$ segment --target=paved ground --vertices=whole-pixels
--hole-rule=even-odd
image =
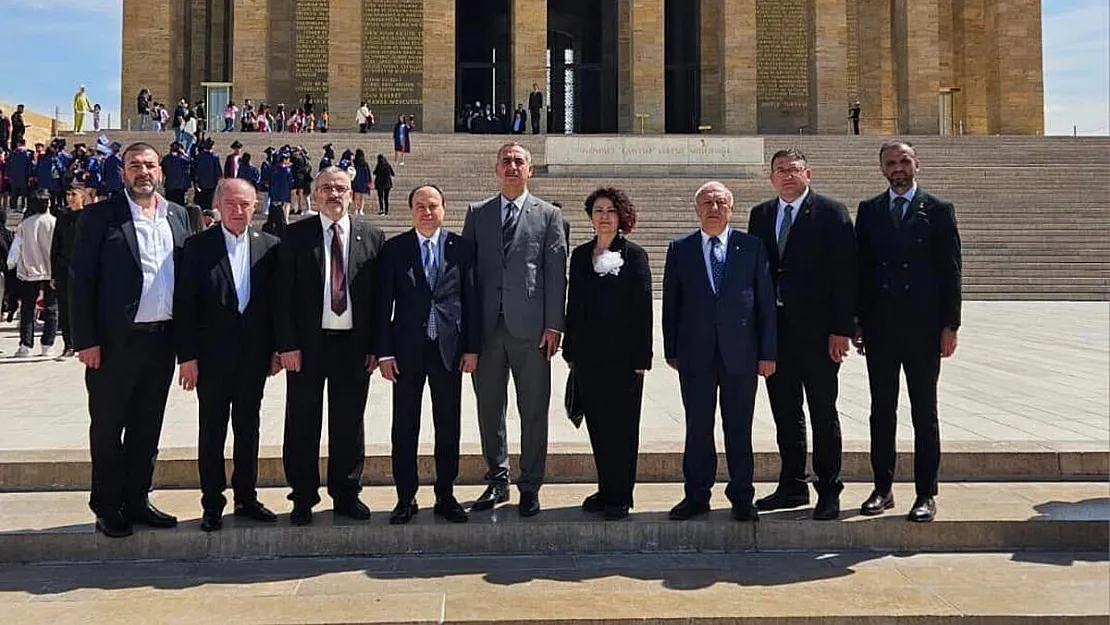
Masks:
[[[969,302],[964,305],[964,323],[957,357],[943,364],[939,410],[944,441],[964,443],[1025,442],[1110,450],[1110,303]],[[87,446],[87,416],[81,364],[74,360],[30,362],[0,358],[0,450],[83,449]],[[676,374],[661,364],[662,347],[657,327],[655,369],[648,375],[641,435],[645,448],[680,448],[684,427]],[[868,437],[868,401],[864,360],[854,354],[842,370],[840,407],[846,446],[865,448]],[[162,439],[162,449],[196,446],[196,397],[175,387],[171,394]],[[389,444],[390,384],[375,375],[366,416],[367,444]],[[587,443],[585,432],[575,430],[562,415],[562,391],[567,370],[559,358],[554,366],[550,440],[554,445]],[[280,375],[270,381],[263,407],[261,444],[281,445],[285,384]],[[761,388],[754,429],[757,450],[774,450],[774,429],[765,394]],[[478,444],[473,392],[464,384],[463,446]],[[0,349],[11,355],[18,344],[17,326],[0,322]],[[912,435],[904,390],[898,435],[900,446],[911,449]],[[430,406],[426,396],[422,442],[431,442]],[[510,440],[516,450],[518,416],[510,410]]]

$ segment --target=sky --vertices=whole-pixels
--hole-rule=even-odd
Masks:
[[[14,105],[17,101],[46,114],[58,107],[67,121],[72,117],[71,104],[76,85],[86,84],[92,100],[101,104],[106,116],[119,120],[122,13],[122,0],[0,0],[0,19],[4,24],[4,32],[16,36],[16,45],[8,45],[0,56],[0,100]],[[1073,128],[1081,135],[1110,135],[1110,0],[1043,0],[1043,25],[1046,135],[1072,134]],[[51,45],[38,44],[47,39]]]

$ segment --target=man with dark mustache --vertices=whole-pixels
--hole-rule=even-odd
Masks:
[[[86,208],[79,220],[70,269],[73,346],[86,369],[85,378],[89,401],[92,472],[90,506],[96,516],[96,529],[111,538],[130,536],[133,523],[162,528],[175,527],[177,519],[156,509],[148,500],[168,393],[174,371],[175,358],[172,328],[175,264],[189,231],[185,208],[167,201],[157,190],[163,181],[158,151],[147,143],[133,143],[122,152],[124,193]]]

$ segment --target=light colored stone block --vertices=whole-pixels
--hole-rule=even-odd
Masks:
[[[455,22],[455,0],[424,0],[424,58],[423,93],[423,129],[429,132],[451,132],[454,128],[455,92],[456,83],[455,70],[456,43]]]

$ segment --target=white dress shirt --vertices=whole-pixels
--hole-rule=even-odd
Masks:
[[[701,230],[703,258],[710,284],[715,293],[717,292],[719,285],[714,284],[712,267],[710,257],[712,250],[711,241],[713,237]],[[727,249],[732,227],[726,225],[725,230],[717,236],[721,243],[717,249],[717,257],[723,264],[727,259]]]
[[[801,206],[807,198],[809,191],[808,186],[802,194],[792,202],[786,202],[780,197],[778,201],[778,210],[775,223],[775,228],[774,232],[777,240],[785,214],[785,208],[788,204],[793,207],[791,214],[791,229],[797,220]]]
[[[242,235],[236,236],[225,227],[221,226],[228,255],[228,259],[232,272],[238,304],[238,312],[242,313],[248,305],[251,294],[251,287],[250,230],[246,229]]]
[[[908,210],[914,199],[919,186],[915,181],[913,185],[909,190],[902,194],[898,194],[892,189],[888,189],[889,207],[892,211],[894,207],[894,202],[896,198],[901,197],[905,199],[906,203],[903,209],[903,215],[900,216],[904,218],[905,214]]]
[[[333,234],[332,229],[334,222],[321,213],[319,216],[322,227],[324,254],[323,262],[324,266],[323,307],[322,328],[329,330],[353,330],[353,319],[352,312],[353,304],[350,291],[350,277],[348,260],[350,255],[350,234],[351,221],[349,215],[345,214],[338,222],[342,231],[341,236],[344,254],[342,261],[347,282],[347,306],[342,315],[336,315],[331,306],[331,250]]]
[[[145,323],[172,320],[172,305],[174,294],[174,245],[173,232],[168,220],[168,203],[161,195],[155,194],[156,213],[153,220],[145,217],[140,206],[135,203],[125,190],[125,195],[130,207],[138,246],[142,279],[142,289],[138,308],[134,319],[134,323]]]
[[[526,189],[520,196],[514,199],[507,198],[503,195],[500,195],[500,204],[501,208],[500,212],[501,220],[501,224],[504,224],[508,216],[508,205],[510,202],[515,205],[519,216],[528,197],[528,193]]]

